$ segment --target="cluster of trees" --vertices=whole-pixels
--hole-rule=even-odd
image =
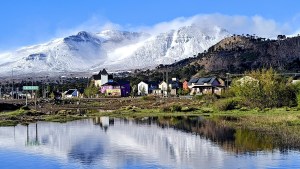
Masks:
[[[297,105],[297,96],[299,92],[299,88],[295,84],[290,83],[288,79],[281,76],[275,71],[272,69],[265,69],[261,70],[257,70],[246,73],[247,77],[251,77],[251,78],[240,80],[235,81],[229,91],[234,94],[234,96],[240,98],[242,104],[249,107],[268,108],[287,106],[291,107]]]

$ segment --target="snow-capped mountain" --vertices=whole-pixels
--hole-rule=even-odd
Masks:
[[[204,51],[224,38],[230,35],[227,31],[218,27],[214,27],[206,30],[196,25],[182,27],[177,30],[173,30],[156,35],[151,35],[146,33],[110,30],[106,30],[99,33],[91,33],[83,31],[71,36],[54,40],[47,43],[23,48],[10,53],[0,54],[0,73],[3,74],[14,70],[14,74],[36,73],[40,72],[53,74],[61,72],[79,72],[98,71],[99,69],[106,68],[111,71],[135,69],[138,68],[152,68],[160,64],[169,64]]]

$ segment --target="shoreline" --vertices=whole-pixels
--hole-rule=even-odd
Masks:
[[[300,146],[300,112],[297,107],[293,108],[280,108],[259,110],[257,109],[242,109],[223,111],[219,111],[212,107],[198,100],[193,99],[168,98],[164,99],[146,98],[148,99],[105,99],[105,101],[86,101],[88,102],[81,101],[78,105],[76,100],[74,100],[68,104],[54,105],[51,103],[45,103],[36,111],[32,109],[34,107],[22,108],[14,111],[2,112],[0,114],[0,126],[15,126],[19,124],[25,125],[39,121],[59,122],[61,123],[76,120],[105,116],[120,118],[133,118],[156,117],[201,116],[208,120],[214,121],[219,125],[230,127],[234,129],[245,129],[271,135],[282,141],[285,141],[284,145]]]

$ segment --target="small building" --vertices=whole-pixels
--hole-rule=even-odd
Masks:
[[[224,82],[224,81],[218,78],[214,77],[204,77],[200,78],[192,78],[188,83],[191,90],[191,95],[198,94],[216,94],[221,95],[222,92],[225,87]]]
[[[109,82],[101,86],[101,93],[105,94],[107,96],[117,96],[126,97],[130,95],[130,82],[128,81],[120,81],[118,82]]]
[[[179,84],[179,83],[176,78],[171,78],[173,79],[169,81],[167,85],[167,82],[163,81],[159,83],[158,88],[159,89],[155,90],[155,93],[153,94],[163,96],[168,96],[168,91],[169,93],[169,94],[173,96],[177,95],[177,90],[178,90],[180,85]]]
[[[297,76],[294,76],[292,80],[292,84],[295,84],[300,82],[300,75],[295,75]]]
[[[92,80],[94,84],[96,87],[100,87],[104,84],[110,82],[114,81],[113,80],[113,75],[108,74],[106,70],[104,68],[101,72],[100,70],[99,73],[95,75],[92,76]]]
[[[150,94],[157,89],[158,89],[158,84],[157,82],[153,82],[141,81],[138,85],[138,95],[140,95],[141,96]]]
[[[144,95],[148,95],[149,93],[148,94],[149,90],[149,86],[146,82],[142,81],[138,84],[138,95],[143,96]]]
[[[189,85],[187,80],[186,79],[183,83],[182,88],[184,90],[189,90],[189,86],[188,88]]]
[[[119,84],[121,89],[121,96],[124,97],[128,97],[130,95],[131,91],[130,82],[128,81],[118,81]]]
[[[77,89],[70,89],[64,93],[64,98],[74,98],[79,97],[79,93]]]

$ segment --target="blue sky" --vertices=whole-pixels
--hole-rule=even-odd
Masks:
[[[4,51],[14,49],[23,46],[46,42],[54,38],[66,36],[74,33],[83,29],[96,32],[108,25],[117,29],[126,29],[130,30],[147,27],[149,29],[162,22],[169,23],[181,17],[181,21],[191,19],[193,16],[212,15],[215,25],[219,21],[223,21],[225,16],[226,23],[221,23],[223,27],[231,26],[232,18],[239,16],[238,20],[244,19],[246,24],[240,27],[231,28],[233,33],[238,33],[248,31],[259,34],[263,28],[278,33],[283,33],[292,34],[298,31],[300,16],[299,3],[295,0],[205,0],[109,0],[1,0],[0,9],[0,51]],[[247,24],[255,24],[266,23],[258,28],[247,29]],[[260,34],[265,35],[266,31]],[[265,27],[270,25],[271,28]]]

